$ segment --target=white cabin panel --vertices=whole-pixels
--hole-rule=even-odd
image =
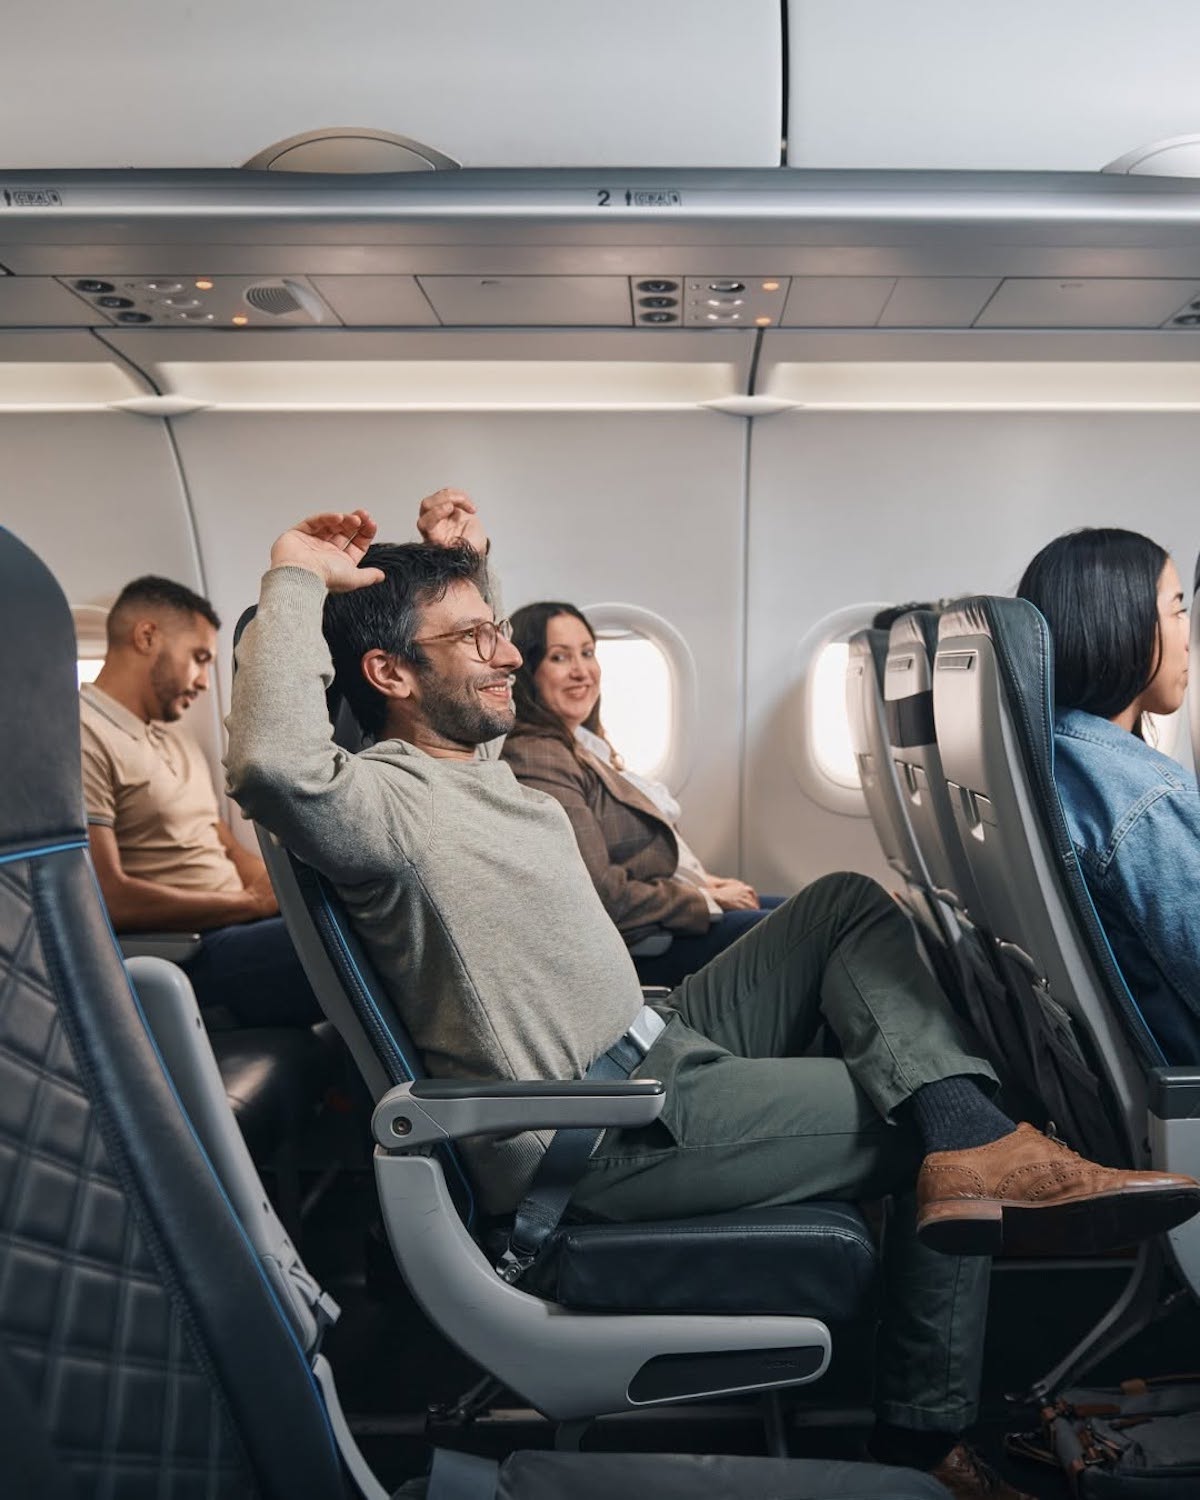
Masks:
[[[986,4],[981,0],[924,0],[900,5],[890,0],[789,0],[788,162],[793,167],[822,168],[1095,171],[1142,144],[1197,131],[1194,58],[1200,45],[1200,9],[1188,0],[1158,0],[1150,7],[1123,0],[1058,0],[1053,4]]]
[[[491,531],[506,613],[534,599],[562,599],[578,604],[621,601],[652,611],[682,634],[698,666],[698,731],[690,776],[681,791],[686,837],[717,873],[734,873],[737,857],[745,421],[714,413],[551,413],[265,414],[202,412],[175,423],[213,600],[230,627],[256,596],[272,539],[291,522],[318,509],[366,507],[377,517],[383,539],[413,540],[420,497],[446,484],[472,494]]]
[[[0,414],[0,458],[5,478],[0,520],[43,559],[56,576],[72,606],[95,605],[107,608],[126,583],[147,572],[167,577],[203,594],[207,591],[192,530],[187,498],[165,421],[102,410],[88,413]],[[189,710],[185,722],[202,746],[216,772],[220,757],[219,693],[223,664],[217,661],[213,691]]]
[[[804,793],[792,764],[790,741],[799,709],[796,646],[822,619],[849,605],[880,601],[903,602],[979,592],[1012,593],[1027,562],[1043,544],[1065,530],[1084,525],[1114,525],[1146,532],[1173,554],[1185,580],[1190,579],[1200,535],[1196,519],[1194,448],[1200,436],[1197,414],[845,413],[787,413],[756,421],[752,441],[749,495],[746,756],[744,778],[745,876],[761,890],[790,890],[831,869],[856,868],[894,884],[883,864],[868,817],[831,812]],[[1174,753],[1189,763],[1186,728]]]
[[[63,0],[52,6],[17,0],[5,7],[5,85],[0,101],[4,167],[100,167],[210,168],[239,166],[278,142],[329,127],[351,127],[410,138],[465,166],[773,166],[780,160],[782,117],[782,33],[779,0],[657,0],[610,0],[602,6],[564,0],[441,0],[435,5],[407,5],[388,0],[345,0],[335,5],[296,4],[289,0],[210,0],[203,6],[164,6],[154,0],[127,0],[100,13],[84,0]],[[362,157],[369,171],[390,170],[389,153],[381,146]],[[308,156],[308,170],[331,170],[328,152]]]

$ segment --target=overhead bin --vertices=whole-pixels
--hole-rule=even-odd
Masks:
[[[164,7],[159,0],[129,0],[100,10],[88,0],[60,0],[52,6],[8,6],[4,20],[5,87],[0,95],[0,153],[7,168],[86,167],[224,168],[241,166],[274,144],[313,132],[364,136],[370,146],[357,157],[371,171],[447,158],[465,166],[778,166],[782,131],[782,30],[779,0],[607,0],[602,6],[556,0],[444,0],[422,6],[367,0],[299,6],[286,0],[209,0],[202,6]],[[428,157],[388,150],[363,132],[400,135],[432,149]],[[325,148],[301,158],[308,169],[329,169],[337,154]],[[282,151],[273,153],[279,166],[294,165]]]
[[[1200,9],[1190,0],[1159,0],[1148,8],[1120,0],[1057,0],[1053,5],[964,3],[960,0],[927,0],[903,6],[890,0],[788,0],[788,165],[803,168],[1095,171],[1144,143],[1197,131],[1195,57],[1200,48]]]

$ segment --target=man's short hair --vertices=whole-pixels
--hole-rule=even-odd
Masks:
[[[154,575],[145,575],[130,582],[120,592],[107,617],[107,638],[110,646],[118,644],[123,624],[140,611],[166,609],[177,613],[198,615],[216,629],[220,628],[220,620],[213,607],[207,599],[178,582]]]
[[[428,666],[428,658],[416,642],[423,606],[442,598],[451,584],[458,581],[473,582],[483,590],[483,557],[466,543],[448,547],[424,543],[380,544],[370,546],[359,566],[379,568],[384,574],[382,582],[350,592],[331,594],[325,602],[323,626],[335,670],[335,689],[340,691],[363,730],[376,739],[385,728],[387,701],[363,676],[360,663],[367,651],[382,650],[421,670]]]

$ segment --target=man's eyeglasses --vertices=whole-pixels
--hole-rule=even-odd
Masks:
[[[493,660],[500,639],[512,640],[512,625],[509,619],[505,618],[498,621],[483,621],[464,629],[424,638],[415,638],[413,643],[419,645],[450,641],[472,646],[482,662],[487,663]]]

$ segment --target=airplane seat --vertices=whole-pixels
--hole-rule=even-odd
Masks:
[[[546,1414],[565,1420],[725,1390],[765,1389],[817,1379],[828,1362],[829,1323],[844,1324],[874,1312],[876,1252],[862,1215],[847,1203],[817,1203],[656,1223],[560,1224],[526,1282],[542,1295],[532,1295],[503,1280],[478,1240],[496,1232],[475,1210],[473,1186],[452,1141],[479,1132],[473,1111],[487,1093],[529,1089],[549,1100],[564,1084],[472,1084],[426,1079],[417,1049],[329,882],[260,828],[260,844],[285,920],[318,1001],[345,1040],[376,1103],[376,1170],[388,1238],[409,1288],[434,1323],[483,1367]],[[780,1338],[793,1350],[787,1361],[777,1359]],[[547,1126],[585,1123],[562,1117],[543,1121]],[[254,613],[250,608],[238,623],[235,642]],[[645,1364],[645,1381],[630,1385]]]
[[[23,713],[0,718],[0,752],[6,773],[0,788],[0,1438],[6,1494],[63,1500],[105,1495],[205,1495],[214,1500],[388,1500],[350,1434],[320,1342],[337,1309],[308,1274],[272,1213],[229,1108],[187,977],[161,958],[131,959],[139,988],[130,983],[89,859],[81,789],[73,630],[65,597],[35,555],[0,528],[0,700],[23,703]],[[427,1500],[544,1495],[566,1485],[581,1496],[602,1493],[596,1483],[684,1495],[698,1472],[712,1473],[732,1498],[762,1495],[935,1497],[941,1491],[928,1477],[870,1466],[605,1455],[593,1475],[591,1454],[526,1454],[501,1467],[470,1455],[437,1454]]]
[[[1169,1067],[1120,972],[1082,875],[1054,781],[1053,652],[1047,623],[1025,599],[982,597],[964,600],[940,618],[933,678],[934,713],[945,784],[956,825],[1011,990],[1022,995],[1031,1048],[1025,1060],[1031,1084],[1065,1139],[1095,1159],[1197,1174],[1200,1169],[1200,1118],[1193,1118],[1200,1068]],[[1188,1223],[1168,1235],[1172,1257],[1188,1288],[1200,1295],[1200,1229]]]
[[[895,620],[889,633],[883,677],[883,709],[886,721],[886,736],[898,791],[931,882],[931,899],[939,903],[952,929],[965,1010],[1004,1078],[1007,1103],[1029,1115],[1038,1111],[1013,1073],[1011,1062],[1029,1052],[1019,1012],[992,955],[992,937],[986,929],[980,895],[960,840],[944,779],[933,708],[933,665],[937,644],[939,615],[932,610],[913,610]]]
[[[849,638],[846,677],[847,711],[851,743],[869,813],[887,863],[905,884],[905,896],[925,931],[944,942],[950,937],[928,897],[931,881],[911,827],[887,741],[884,718],[883,685],[888,636],[883,630],[862,629]]]
[[[868,810],[887,863],[904,882],[902,900],[916,920],[930,966],[957,1010],[969,1017],[994,1056],[1002,1056],[989,1025],[989,1014],[977,993],[979,983],[963,950],[958,925],[946,902],[951,893],[938,890],[920,844],[912,815],[921,793],[914,795],[910,767],[897,761],[891,741],[897,706],[886,700],[889,634],[873,628],[857,631],[849,640],[846,685],[850,737]],[[904,727],[909,729],[907,704],[904,709]]]

